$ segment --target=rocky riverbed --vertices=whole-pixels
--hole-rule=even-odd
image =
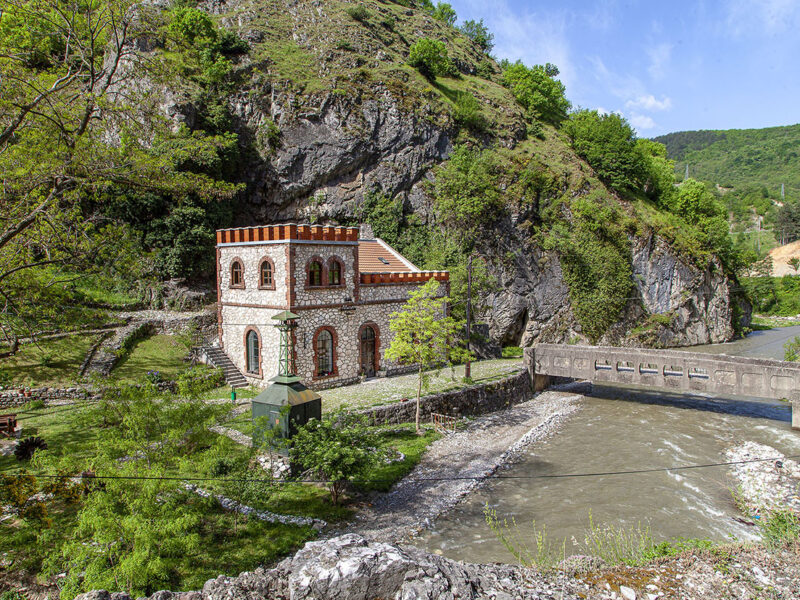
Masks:
[[[416,468],[387,494],[375,495],[372,503],[359,513],[354,523],[347,526],[346,532],[357,533],[371,539],[391,542],[406,539],[430,525],[433,520],[454,506],[499,469],[511,463],[526,446],[555,432],[561,423],[579,408],[582,396],[573,391],[546,391],[531,400],[506,409],[478,417],[463,430],[446,436],[431,445]]]

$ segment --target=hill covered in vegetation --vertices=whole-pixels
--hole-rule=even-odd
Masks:
[[[622,117],[587,111],[571,112],[556,66],[498,63],[491,57],[492,35],[481,22],[460,23],[450,5],[411,0],[325,1],[304,0],[98,4],[99,21],[59,18],[69,7],[58,0],[46,0],[54,6],[51,14],[23,1],[0,22],[0,43],[8,50],[4,70],[18,79],[37,82],[3,98],[0,167],[7,174],[3,215],[10,227],[1,239],[7,340],[23,332],[64,326],[60,305],[70,304],[79,279],[88,274],[123,292],[156,287],[167,277],[210,282],[214,267],[215,228],[292,220],[347,224],[370,222],[377,233],[423,267],[452,270],[455,314],[464,310],[466,256],[479,254],[475,299],[496,342],[523,346],[541,340],[674,345],[726,340],[746,321],[749,308],[730,286],[740,260],[728,240],[723,205],[698,181],[673,187],[673,166],[662,145],[638,139]],[[64,236],[45,224],[57,221]],[[50,100],[41,104],[36,89]]]
[[[766,187],[768,195],[775,197],[779,196],[781,184],[785,185],[786,194],[795,198],[800,196],[800,124],[796,125],[758,129],[706,130],[677,132],[658,137],[653,140],[665,145],[670,159],[676,161],[676,170],[679,175],[685,174],[685,166],[688,162],[690,176],[700,180],[714,182],[724,188]]]
[[[764,257],[775,246],[792,242],[800,238],[800,124],[789,126],[740,130],[710,130],[677,132],[655,138],[656,142],[663,143],[667,149],[668,157],[676,162],[676,176],[684,177],[687,164],[689,175],[714,187],[727,206],[737,247],[752,254],[752,259]]]

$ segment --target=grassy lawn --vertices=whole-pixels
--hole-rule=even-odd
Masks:
[[[78,371],[91,346],[100,338],[98,334],[86,335],[77,334],[63,338],[44,340],[38,343],[23,344],[15,355],[0,360],[0,370],[9,376],[14,384],[33,387],[48,386],[62,386],[74,384],[78,377]]]
[[[92,454],[97,437],[96,430],[84,426],[81,422],[81,416],[87,408],[79,405],[40,408],[29,410],[23,409],[17,412],[18,423],[22,426],[22,437],[37,436],[42,438],[48,445],[49,453],[60,456],[67,454],[77,458],[89,458]],[[0,457],[0,471],[17,471],[23,466],[30,469],[30,465],[19,463],[13,455]]]
[[[384,427],[384,432],[381,437],[383,449],[398,451],[404,455],[403,460],[382,465],[373,472],[370,483],[359,485],[358,489],[363,492],[376,491],[387,492],[398,481],[404,477],[418,464],[427,448],[430,444],[442,436],[432,430],[426,430],[424,434],[419,436],[415,432],[414,425],[409,425]]]
[[[415,398],[417,389],[417,373],[387,378],[379,378],[353,385],[321,391],[323,411],[330,412],[340,408],[355,409],[398,402],[405,398]],[[501,379],[522,368],[522,361],[518,358],[512,359],[501,359],[473,362],[471,367],[473,384],[482,384]],[[464,366],[460,365],[451,370],[447,368],[428,372],[429,379],[427,390],[423,388],[423,396],[458,389],[467,385],[463,382]]]
[[[187,347],[178,337],[164,334],[157,334],[142,340],[135,345],[127,355],[122,358],[112,371],[112,377],[121,382],[135,382],[151,371],[157,371],[161,373],[163,379],[174,379],[190,366],[184,359],[188,353]]]
[[[296,482],[268,482],[266,473],[252,463],[255,451],[227,438],[210,432],[184,454],[176,456],[168,473],[179,477],[216,479],[194,482],[201,487],[237,500],[252,507],[277,513],[318,518],[331,523],[346,520],[353,516],[362,493],[388,490],[418,463],[428,445],[440,436],[429,430],[422,436],[416,435],[411,424],[379,428],[381,447],[391,451],[390,456],[404,455],[403,460],[380,465],[369,476],[372,483],[360,485],[345,496],[342,506],[332,505],[328,489],[320,485]],[[164,572],[172,589],[199,589],[206,580],[222,573],[231,575],[276,561],[317,535],[310,527],[286,526],[264,522],[224,510],[215,502],[190,496],[186,504],[188,513],[203,515],[196,531],[200,542],[191,553],[170,558],[164,563]],[[99,425],[90,422],[90,407],[24,408],[18,412],[24,428],[23,435],[39,435],[49,443],[49,453],[71,456],[79,464],[90,464],[98,437]],[[13,562],[13,572],[40,573],[44,567],[44,560],[65,541],[76,535],[77,515],[81,507],[54,500],[47,509],[54,525],[46,531],[47,544],[43,542],[30,527],[11,519],[0,523],[0,553]],[[43,468],[33,463],[21,464],[13,456],[0,458],[0,473],[12,473],[27,467],[34,475]],[[236,418],[236,422],[243,425],[249,422],[249,413]],[[228,471],[219,470],[221,461],[228,465]]]

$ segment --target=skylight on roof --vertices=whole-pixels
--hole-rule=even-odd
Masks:
[[[383,264],[388,265],[391,263],[386,259],[383,257],[378,257],[378,261],[379,259]]]

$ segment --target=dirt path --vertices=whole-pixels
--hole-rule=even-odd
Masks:
[[[479,486],[500,468],[514,459],[524,447],[553,433],[562,421],[578,409],[582,396],[575,393],[548,390],[532,400],[508,409],[479,417],[465,430],[445,437],[433,443],[415,469],[389,492],[378,497],[372,506],[360,511],[356,519],[347,526],[345,532],[356,533],[375,540],[388,542],[403,541],[430,525],[433,520],[457,504],[461,499]],[[344,533],[340,530],[331,532],[331,536]]]

